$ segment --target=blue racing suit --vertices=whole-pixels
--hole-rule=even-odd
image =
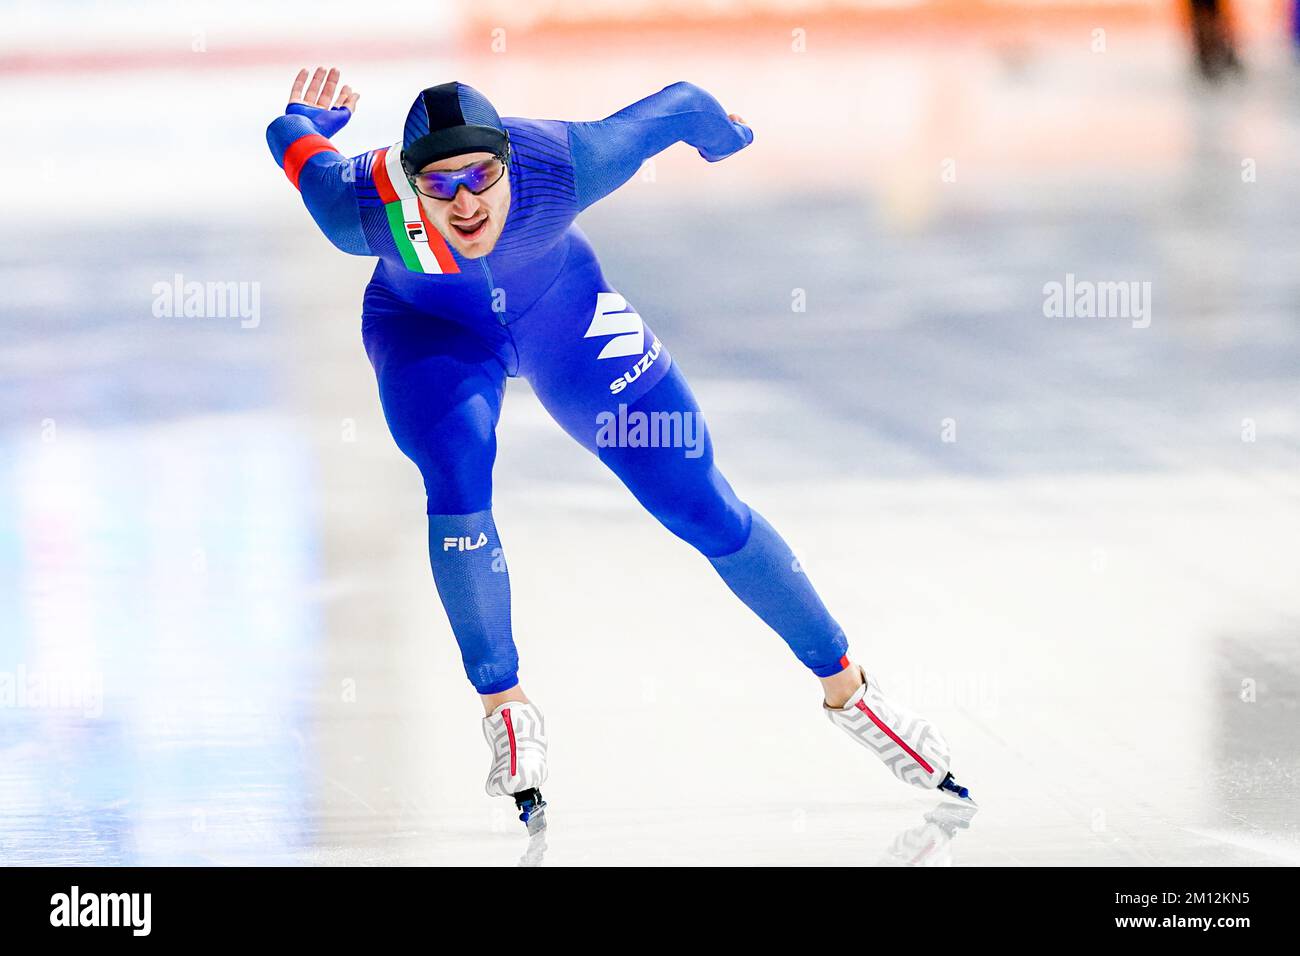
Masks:
[[[799,659],[821,677],[847,667],[845,638],[779,534],[739,498],[714,464],[712,443],[691,391],[663,344],[628,301],[607,282],[591,245],[575,221],[579,213],[629,180],[646,160],[680,140],[711,162],[727,157],[753,141],[749,128],[731,120],[716,99],[696,85],[680,81],[598,122],[500,118],[512,144],[507,172],[511,201],[503,231],[490,254],[466,259],[432,227],[399,163],[401,143],[345,159],[326,136],[341,126],[339,111],[293,106],[267,130],[268,144],[321,230],[342,252],[378,258],[362,304],[362,334],[388,425],[398,446],[420,469],[426,488],[431,566],[470,681],[481,694],[499,693],[518,683],[518,657],[511,630],[508,572],[491,509],[496,432],[507,377],[523,376],[560,427],[604,462],[659,521],[706,556],[733,591],[784,638]]]

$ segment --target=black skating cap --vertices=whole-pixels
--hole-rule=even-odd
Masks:
[[[508,154],[509,138],[495,109],[485,96],[466,84],[454,81],[426,88],[418,95],[409,112],[404,127],[402,163],[407,175],[413,175],[429,163],[455,155],[473,152],[489,152],[505,158]]]

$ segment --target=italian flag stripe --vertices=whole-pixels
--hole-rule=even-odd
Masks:
[[[424,259],[432,256],[421,257],[407,229],[407,205],[398,191],[397,184],[405,185],[410,192],[400,165],[400,150],[397,146],[378,151],[373,164],[373,177],[381,199],[385,205],[385,211],[398,252],[407,268],[414,271],[428,273]]]
[[[386,204],[397,201],[397,197],[389,180],[386,165],[386,155],[388,148],[376,150],[372,165],[374,182],[382,202]]]
[[[406,267],[414,271],[423,271],[418,258],[407,235],[400,202],[390,181],[386,161],[387,148],[376,151],[372,164],[373,178],[377,190],[383,203],[391,232],[396,242],[397,249]]]
[[[391,229],[400,254],[408,268],[428,274],[456,273],[459,269],[445,241],[425,218],[416,194],[407,180],[400,163],[400,145],[384,149],[382,157],[376,156],[374,167],[374,178],[385,207]]]
[[[438,263],[442,273],[459,273],[459,268],[445,239],[432,226],[425,214],[423,207],[417,200],[416,204],[429,241],[429,247]]]
[[[397,249],[406,267],[411,270],[419,272],[425,271],[415,251],[414,246],[407,234],[402,212],[402,205],[398,202],[390,202],[384,206],[391,232],[396,242]]]

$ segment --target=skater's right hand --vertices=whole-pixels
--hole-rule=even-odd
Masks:
[[[709,162],[717,162],[733,154],[753,142],[753,131],[737,113],[729,113],[726,118],[731,122],[733,130],[736,134],[737,140],[734,144],[729,144],[725,150],[720,152],[712,152],[702,148],[698,150],[702,158]]]
[[[346,125],[356,107],[360,95],[346,85],[335,95],[339,72],[335,67],[327,71],[322,67],[316,67],[308,86],[308,72],[306,68],[300,70],[294,81],[286,114],[307,116],[325,138],[331,137]]]

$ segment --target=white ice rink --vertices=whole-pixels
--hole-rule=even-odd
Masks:
[[[656,329],[692,382],[732,485],[788,537],[861,659],[894,697],[928,715],[950,738],[957,774],[982,804],[972,818],[901,784],[824,720],[816,685],[695,552],[660,528],[601,465],[561,434],[523,383],[512,382],[499,432],[495,509],[510,568],[525,687],[546,713],[551,740],[550,831],[532,847],[505,802],[485,797],[480,713],[431,583],[420,476],[388,438],[359,336],[359,302],[371,261],[343,257],[316,232],[262,139],[300,61],[81,73],[30,68],[6,76],[6,176],[0,204],[0,689],[0,863],[217,864],[1300,864],[1300,573],[1300,106],[1295,67],[1273,48],[1254,49],[1250,80],[1213,93],[1190,81],[1177,38],[1115,33],[1105,58],[1068,46],[911,43],[790,52],[716,43],[575,59],[536,54],[339,61],[364,102],[338,143],[350,155],[390,142],[414,91],[453,77],[482,88],[505,114],[594,119],[680,78],[699,82],[754,125],[754,147],[715,166],[681,146],[581,220],[611,280]],[[1044,317],[1043,285],[1066,278],[1151,282],[1151,321]],[[184,279],[258,284],[258,319],[155,317],[152,287]],[[830,149],[844,166],[834,194],[800,187],[799,162]],[[32,681],[72,688],[74,700],[31,700]],[[62,158],[86,140],[97,145],[70,174]],[[111,109],[85,108],[77,94],[90,84]]]

